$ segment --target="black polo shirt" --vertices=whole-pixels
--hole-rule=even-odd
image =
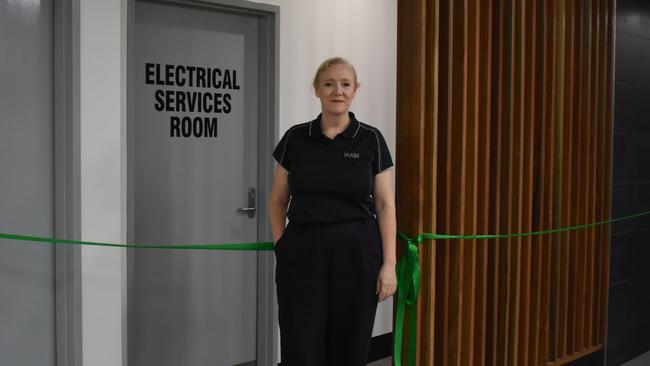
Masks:
[[[367,218],[375,215],[373,199],[372,195],[375,175],[393,166],[390,152],[382,135],[378,129],[357,120],[352,112],[349,112],[350,124],[343,132],[338,134],[333,140],[323,134],[321,126],[321,114],[314,120],[292,126],[285,133],[273,151],[273,156],[289,173],[289,191],[291,197],[287,216],[292,223],[329,223]]]

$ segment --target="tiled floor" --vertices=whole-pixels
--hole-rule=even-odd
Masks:
[[[630,361],[620,366],[646,366],[650,365],[650,352],[649,352],[642,355],[637,358]],[[375,363],[371,364],[374,365],[374,364]]]
[[[384,359],[376,361],[375,361],[367,365],[368,366],[390,366],[391,364],[391,358],[389,357]]]
[[[650,366],[650,351],[641,356],[620,366]],[[367,366],[391,366],[391,358],[386,358],[381,360],[376,361],[369,364]]]
[[[628,362],[620,366],[650,366],[650,352],[648,352],[635,359]],[[367,365],[369,366],[391,366],[391,358],[384,358],[386,359],[378,360]]]

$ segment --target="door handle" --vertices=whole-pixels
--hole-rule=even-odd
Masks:
[[[238,212],[247,213],[247,214],[249,218],[253,218],[255,216],[256,208],[256,197],[255,190],[252,186],[248,190],[248,207],[242,207],[237,209]]]

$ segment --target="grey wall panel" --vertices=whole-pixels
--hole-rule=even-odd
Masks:
[[[650,3],[645,0],[616,1],[614,124],[613,153],[612,217],[619,217],[643,211],[650,210],[650,106]],[[648,267],[650,253],[648,236],[650,232],[650,217],[642,217],[619,222],[612,225],[612,234],[610,250],[610,262],[606,364],[614,366],[620,365],[650,350],[650,271]]]
[[[53,236],[53,113],[52,90],[53,86],[52,3],[44,0],[36,2],[0,1],[0,112],[0,231],[36,235]],[[46,245],[2,240],[0,246],[0,365],[55,365],[54,274],[53,248]]]

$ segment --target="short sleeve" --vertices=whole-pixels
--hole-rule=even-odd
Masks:
[[[375,158],[375,161],[372,166],[373,176],[393,166],[393,162],[390,151],[387,145],[383,136],[379,130],[375,130],[375,134],[377,142],[377,154]]]
[[[290,170],[292,162],[291,145],[289,141],[291,133],[293,129],[291,128],[287,131],[286,131],[276,146],[272,154],[276,161],[281,165],[288,171]]]

